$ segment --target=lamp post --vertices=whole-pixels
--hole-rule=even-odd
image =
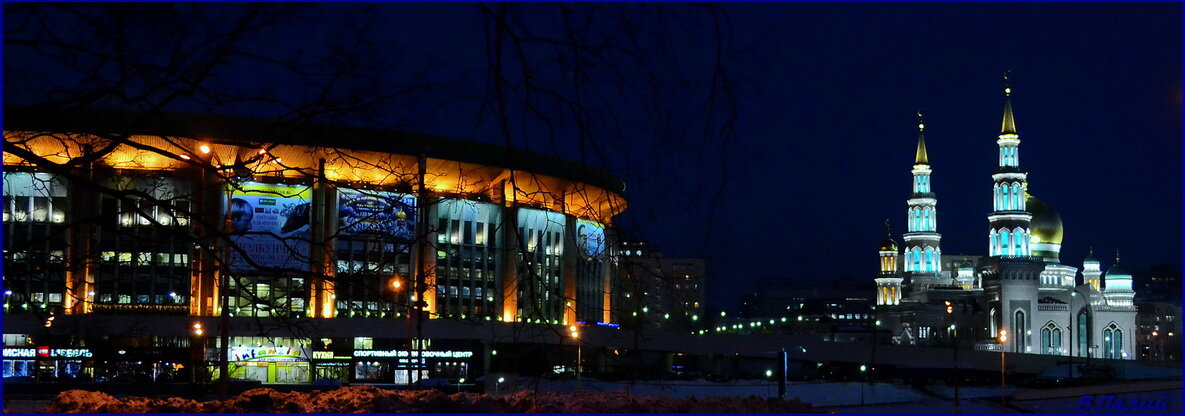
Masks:
[[[958,350],[957,331],[957,327],[954,322],[953,313],[953,305],[951,301],[945,301],[947,317],[951,320],[950,328],[952,344],[953,364],[952,368],[954,373],[953,377],[954,389],[954,407],[956,413],[960,411],[960,402],[958,362],[957,352]]]
[[[1078,288],[1074,288],[1071,294],[1070,300],[1068,303],[1068,317],[1069,319],[1067,328],[1068,344],[1069,344],[1068,355],[1069,379],[1072,380],[1074,376],[1073,374],[1074,362],[1074,344],[1077,344],[1073,334],[1075,323],[1074,319],[1075,315],[1073,306],[1074,304],[1073,299],[1079,295],[1077,294],[1082,294],[1084,304],[1089,300],[1088,296],[1084,293],[1080,292]],[[1083,334],[1078,335],[1083,337]]]
[[[198,369],[204,367],[205,355],[205,329],[201,322],[196,321],[192,324],[191,331],[191,337],[190,360],[189,364],[190,368],[190,375],[191,391],[196,391],[199,380],[198,375]]]
[[[861,382],[860,384],[861,388],[861,406],[865,406],[865,386],[864,388],[865,383]],[[867,379],[866,370],[867,372],[867,365],[861,364],[859,368],[860,373],[863,378]]]
[[[573,325],[569,327],[569,335],[573,340],[577,347],[577,359],[575,368],[577,383],[577,390],[580,390],[581,386],[581,369],[582,353],[578,330],[577,326]]]
[[[1005,345],[1007,341],[1007,331],[1004,329],[999,329],[998,341],[1000,345],[1001,359],[1001,364],[1000,381],[1001,379],[1000,390],[1001,406],[1002,410],[1005,409]]]
[[[230,326],[228,302],[230,298],[229,294],[230,262],[232,257],[230,252],[232,243],[228,235],[228,241],[221,253],[219,281],[219,313],[220,317],[219,326],[220,335],[219,362],[219,398],[225,401],[228,397],[229,371],[229,352]],[[223,232],[232,235],[234,231],[232,223],[233,189],[229,180],[226,183],[226,209],[223,219]],[[202,145],[199,150],[204,154],[210,154],[211,150],[207,145]]]
[[[505,380],[504,377],[499,377],[496,382],[495,390],[495,394],[498,394],[499,392],[501,382],[502,384]]]

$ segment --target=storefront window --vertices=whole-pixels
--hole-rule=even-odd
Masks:
[[[355,379],[359,381],[366,381],[375,382],[387,380],[390,374],[390,364],[376,361],[360,361],[355,363]]]

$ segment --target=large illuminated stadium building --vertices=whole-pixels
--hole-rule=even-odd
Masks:
[[[1105,274],[1092,254],[1083,261],[1080,284],[1078,267],[1063,264],[1059,256],[1063,235],[1062,221],[1057,211],[1028,193],[1028,173],[1020,168],[1019,157],[1020,141],[1012,109],[1010,88],[1005,89],[1006,98],[1001,130],[998,137],[998,165],[993,174],[993,210],[988,216],[989,255],[985,256],[952,256],[942,254],[936,214],[937,196],[930,184],[931,170],[924,137],[924,123],[920,122],[911,194],[908,200],[908,230],[903,236],[905,246],[899,246],[891,234],[879,245],[880,272],[877,278],[877,324],[891,332],[894,343],[921,345],[950,345],[951,341],[985,350],[1112,359],[1135,359],[1135,308],[1133,301],[1132,276],[1119,265],[1119,256]]]
[[[324,378],[356,382],[407,383],[423,377],[474,379],[493,353],[492,343],[472,341],[494,321],[525,325],[611,325],[611,268],[608,263],[611,218],[624,210],[624,183],[603,171],[556,158],[484,144],[392,131],[192,115],[152,115],[118,112],[47,114],[31,109],[7,109],[4,130],[4,377],[94,378],[131,375],[155,379],[193,377],[195,370],[216,369],[220,315],[225,311],[231,322],[231,376],[268,382],[308,382]],[[427,320],[456,322],[450,333],[467,335],[453,342],[439,333],[415,347],[428,351],[420,362],[409,349],[417,302]]]

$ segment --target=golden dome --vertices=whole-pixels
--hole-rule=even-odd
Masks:
[[[1047,204],[1032,196],[1026,193],[1027,198],[1026,203],[1027,211],[1032,214],[1031,226],[1031,243],[1061,244],[1063,239],[1063,224],[1059,214]]]

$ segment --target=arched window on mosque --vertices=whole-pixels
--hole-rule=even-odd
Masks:
[[[1026,316],[1023,310],[1017,310],[1014,315],[1013,327],[1014,341],[1015,348],[1014,352],[1018,352],[1022,353],[1027,352],[1027,345],[1029,334],[1026,320]]]
[[[1123,331],[1118,328],[1116,324],[1113,323],[1106,327],[1103,332],[1104,340],[1103,352],[1104,356],[1103,358],[1114,359],[1119,359],[1124,358],[1123,343]]]
[[[1003,246],[1001,255],[1006,256],[1012,256],[1011,250],[1010,241],[1011,243],[1009,231],[1003,229],[1000,233],[1001,242]]]
[[[1049,355],[1061,355],[1061,330],[1054,323],[1050,322],[1041,331],[1041,340],[1042,354]]]

